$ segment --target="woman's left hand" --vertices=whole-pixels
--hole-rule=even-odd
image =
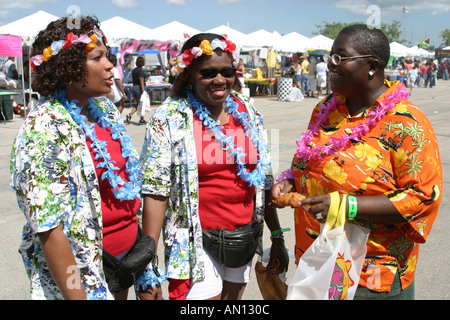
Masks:
[[[309,213],[313,215],[313,217],[321,223],[325,223],[331,202],[331,197],[328,193],[327,195],[319,195],[311,197],[304,199],[301,203]]]
[[[289,258],[287,251],[285,246],[284,239],[280,238],[278,239],[276,238],[272,240],[272,244],[270,254],[270,259],[268,265],[274,265],[274,263],[276,263],[275,259],[278,260],[278,271],[277,269],[278,274],[282,273],[288,270]]]

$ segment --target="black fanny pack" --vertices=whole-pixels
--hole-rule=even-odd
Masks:
[[[103,250],[103,264],[105,276],[108,284],[109,290],[114,294],[131,287],[135,282],[143,273],[149,263],[153,261],[153,269],[156,274],[157,272],[157,257],[155,254],[155,239],[145,235],[141,228],[139,226],[138,230],[136,242],[123,259],[119,260],[105,250]]]
[[[236,230],[232,231],[224,229],[203,230],[203,248],[217,261],[222,265],[231,268],[235,268],[243,266],[250,262],[255,254],[258,244],[258,239],[261,233],[261,226],[256,220],[252,220],[249,224],[237,228]]]

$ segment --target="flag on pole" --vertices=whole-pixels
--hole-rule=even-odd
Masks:
[[[417,45],[419,49],[420,48],[426,48],[430,46],[430,38],[432,37],[428,37],[428,38],[424,40]]]

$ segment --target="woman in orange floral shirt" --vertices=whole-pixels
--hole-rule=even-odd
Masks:
[[[389,82],[384,80],[384,69],[389,58],[389,41],[379,29],[371,29],[364,25],[355,25],[343,29],[334,42],[328,63],[332,93],[314,109],[307,131],[301,135],[291,168],[272,189],[272,195],[275,199],[280,193],[294,191],[310,195],[301,205],[311,205],[308,211],[302,207],[295,210],[296,244],[296,259],[300,258],[317,236],[319,232],[319,223],[325,221],[330,203],[329,193],[336,191],[349,195],[349,221],[371,229],[367,247],[367,253],[355,299],[414,299],[414,275],[418,257],[419,243],[424,243],[438,213],[443,182],[439,149],[432,126],[421,110],[407,100],[407,90],[401,82]]]

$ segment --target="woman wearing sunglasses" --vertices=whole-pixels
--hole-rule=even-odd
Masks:
[[[346,202],[349,223],[354,223],[370,229],[367,251],[355,299],[414,299],[414,272],[417,264],[419,244],[425,242],[439,209],[443,184],[441,163],[437,141],[430,123],[421,110],[407,100],[409,94],[401,81],[391,82],[384,80],[384,71],[390,56],[388,39],[380,30],[363,25],[355,25],[343,29],[334,41],[328,63],[332,93],[314,108],[307,131],[301,135],[291,169],[284,174],[285,179],[273,187],[272,196],[276,198],[281,192],[294,191],[310,195],[300,204],[309,206],[309,210],[302,206],[295,210],[296,232],[296,258],[300,259],[319,232],[319,223],[325,222],[331,202],[330,192],[338,191]]]
[[[261,116],[250,103],[248,97],[238,93],[240,83],[236,74],[237,50],[233,43],[216,34],[199,34],[189,39],[183,46],[177,64],[180,73],[173,85],[171,96],[156,111],[148,125],[142,154],[144,207],[143,214],[143,227],[147,234],[158,239],[163,226],[163,239],[166,250],[166,264],[170,299],[240,299],[249,280],[251,264],[255,252],[261,252],[261,234],[264,218],[273,232],[272,259],[278,258],[281,273],[289,263],[275,209],[266,206],[272,180],[269,157],[268,143]],[[234,243],[234,249],[223,245],[224,241]],[[226,240],[233,236],[235,240]]]

